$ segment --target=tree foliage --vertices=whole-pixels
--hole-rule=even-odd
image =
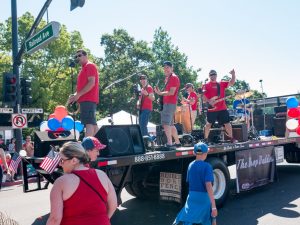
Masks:
[[[149,43],[142,40],[137,40],[133,37],[129,35],[127,31],[123,29],[114,29],[111,33],[103,34],[100,38],[100,45],[102,45],[104,50],[104,54],[103,58],[97,58],[90,53],[89,49],[85,48],[80,32],[76,31],[68,32],[67,27],[62,24],[59,37],[42,49],[30,55],[24,54],[19,76],[32,79],[33,97],[32,107],[41,107],[47,112],[51,113],[56,105],[65,105],[67,98],[72,92],[72,80],[75,89],[77,75],[80,68],[69,68],[69,62],[70,56],[74,55],[76,50],[82,48],[86,49],[89,55],[90,60],[99,66],[100,76],[100,103],[98,107],[99,114],[98,119],[107,116],[110,112],[113,113],[123,110],[136,114],[135,103],[136,99],[133,92],[133,85],[139,83],[138,75],[142,73],[147,75],[149,79],[149,83],[154,86],[159,82],[158,86],[163,87],[164,75],[162,66],[164,61],[171,61],[174,65],[174,71],[179,77],[181,81],[181,89],[188,82],[196,85],[197,73],[200,69],[196,69],[188,65],[188,56],[181,52],[179,48],[172,43],[172,40],[168,33],[160,27],[154,32],[153,41]],[[0,73],[12,70],[12,66],[11,47],[12,43],[11,32],[11,17],[4,22],[0,24]],[[18,24],[19,46],[23,43],[34,21],[34,17],[28,12],[18,18]],[[236,83],[228,92],[235,93],[237,89],[248,89],[249,85],[244,81],[238,79]],[[152,121],[159,122],[159,113],[152,113]],[[46,21],[41,21],[38,30],[42,29],[46,25]],[[254,90],[254,96],[258,97],[259,93]],[[155,103],[153,108],[157,108]]]

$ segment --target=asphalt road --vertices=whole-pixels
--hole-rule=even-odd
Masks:
[[[283,225],[300,225],[300,165],[280,165],[278,168],[279,181],[256,190],[241,194],[235,194],[234,185],[232,185],[231,193],[224,207],[219,210],[218,225]],[[6,187],[0,193],[0,212],[5,212],[11,217],[20,223],[20,225],[30,225],[28,224],[40,225],[44,224],[49,215],[50,204],[49,203],[49,194],[50,190],[45,190],[26,193],[22,193],[22,186]],[[172,223],[177,213],[180,209],[180,206],[174,203],[154,201],[144,201],[134,198],[125,191],[122,194],[123,203],[118,209],[111,221],[113,225],[167,225]]]

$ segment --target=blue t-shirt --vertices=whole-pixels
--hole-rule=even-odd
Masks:
[[[210,164],[206,162],[198,160],[194,160],[194,161],[190,163],[188,168],[187,175],[187,181],[189,184],[189,191],[207,192],[205,184],[207,182],[212,182],[212,184],[214,180],[213,176],[213,172],[212,168]]]
[[[237,110],[236,111],[236,113],[240,113],[244,114],[245,112],[244,108],[238,108],[238,109],[236,108],[240,105],[242,105],[246,104],[246,105],[250,103],[251,102],[247,99],[242,99],[240,100],[234,100],[233,105],[233,109]],[[249,113],[246,109],[247,114],[249,114]]]

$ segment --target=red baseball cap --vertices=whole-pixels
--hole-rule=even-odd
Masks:
[[[102,144],[97,138],[93,137],[89,136],[91,137],[85,137],[82,142],[83,143],[81,143],[85,150],[91,150],[95,148],[98,150],[102,150],[102,149],[106,148],[106,145]]]

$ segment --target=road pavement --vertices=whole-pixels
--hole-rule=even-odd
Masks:
[[[279,181],[256,190],[241,194],[235,194],[234,185],[232,185],[232,189],[228,199],[223,208],[219,209],[218,225],[283,225],[300,225],[300,165],[280,165],[278,168]],[[21,185],[3,188],[0,194],[0,212],[6,212],[9,216],[18,221],[20,225],[27,225],[31,224],[38,225],[44,225],[49,215],[50,208],[49,199],[50,185],[48,190],[37,191],[24,194]],[[180,209],[180,206],[174,203],[155,201],[145,201],[137,199],[131,196],[124,190],[122,194],[123,203],[118,209],[111,221],[113,225],[167,225],[172,223],[177,213]]]

